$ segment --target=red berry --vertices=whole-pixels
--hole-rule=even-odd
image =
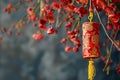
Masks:
[[[81,46],[81,43],[75,44],[74,42],[74,46],[79,47]]]
[[[6,8],[4,8],[3,11],[6,12],[9,10]]]
[[[14,8],[15,13],[17,10],[17,8]]]
[[[77,3],[84,4],[88,4],[88,0],[76,0]]]
[[[27,13],[30,15],[34,14],[33,13],[33,11],[32,7],[28,7],[27,9]]]
[[[49,12],[47,16],[46,15],[46,19],[50,22],[48,23],[54,23],[55,21],[55,16],[53,12]]]
[[[3,27],[1,28],[2,32],[6,32],[7,31],[5,27]]]
[[[37,25],[37,23],[34,23],[33,26],[36,27]]]
[[[65,48],[65,52],[72,52],[72,47],[70,46],[66,46]]]
[[[104,41],[102,45],[105,47],[106,47],[107,43],[106,45],[106,41],[105,43]]]
[[[66,29],[68,29],[72,26],[72,22],[69,22],[65,25]]]
[[[68,31],[67,33],[68,37],[72,38],[75,37],[75,32],[73,31]]]
[[[47,20],[43,18],[42,17],[39,21],[40,24],[45,25],[47,21]]]
[[[10,35],[12,34],[12,31],[8,31],[7,34]]]
[[[78,44],[80,44],[80,40],[77,38],[70,38],[70,39],[73,43],[77,45]]]
[[[61,8],[61,5],[56,1],[55,1],[51,4],[51,8],[54,10],[57,10]]]
[[[28,2],[32,2],[34,0],[25,0]]]
[[[112,25],[110,24],[107,25],[107,30],[112,30]]]
[[[120,74],[120,66],[119,64],[116,68],[117,75],[118,74]]]
[[[57,32],[57,30],[51,27],[52,28],[48,28],[47,33],[47,34],[51,35],[49,34],[56,34]]]
[[[44,35],[40,33],[35,33],[35,35],[34,33],[32,37],[36,40],[42,40],[44,37]]]
[[[16,32],[16,36],[19,36],[20,34],[20,32]]]
[[[47,29],[46,25],[39,24],[40,31],[41,30],[46,31]]]
[[[102,56],[101,58],[104,63],[106,63],[107,59],[107,57],[106,56]],[[111,58],[108,62],[109,65],[112,64],[113,60],[112,62]]]
[[[120,41],[119,40],[115,40],[115,42],[119,47],[120,45]]]
[[[78,53],[76,52],[80,52],[79,51],[78,47],[74,47],[73,50],[73,52]]]
[[[114,14],[110,14],[108,17],[113,23],[117,23],[119,21],[119,17],[118,16]]]
[[[3,39],[2,35],[1,37],[0,35],[0,41],[4,40]]]
[[[12,4],[8,4],[7,7],[8,9],[12,9],[13,5],[12,7]]]
[[[65,38],[64,37],[61,41],[61,43],[66,43],[67,39]]]

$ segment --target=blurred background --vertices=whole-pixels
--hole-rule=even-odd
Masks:
[[[24,28],[21,31],[21,35],[16,37],[14,32],[12,36],[10,36],[5,33],[2,33],[0,30],[0,35],[3,36],[3,40],[0,43],[0,80],[87,80],[87,69],[88,61],[82,58],[81,48],[79,52],[80,53],[74,54],[76,53],[65,53],[64,50],[65,45],[64,47],[60,42],[60,40],[65,34],[65,30],[61,28],[59,31],[60,32],[56,35],[50,36],[46,36],[46,38],[44,40],[40,41],[36,41],[32,38],[32,34],[36,32],[36,30],[33,26],[32,24],[25,24]],[[0,28],[2,27],[6,27],[7,29],[18,21],[26,12],[25,7],[27,6],[20,6],[20,7],[19,11],[15,12],[13,12],[9,15],[3,12],[3,8],[7,6],[8,3],[12,3],[14,5],[16,4],[18,0],[0,0]],[[119,61],[120,57],[120,52],[118,52],[115,48],[112,52],[112,57],[113,63],[110,70],[110,74],[108,75],[104,72],[102,70],[104,66],[104,65],[103,61],[99,58],[100,59],[95,60],[96,72],[96,76],[94,80],[120,80],[120,75],[116,73],[115,68]],[[102,47],[102,42],[106,40],[107,40],[107,38],[103,31],[102,26],[101,29],[101,53],[104,57],[105,53],[106,55],[105,48]],[[106,21],[106,18],[103,12],[99,13],[101,14],[103,20]],[[87,21],[87,18],[83,18],[81,22],[83,22]],[[96,17],[95,19],[97,21],[98,21]]]

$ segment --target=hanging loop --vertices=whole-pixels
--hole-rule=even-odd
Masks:
[[[93,19],[93,11],[92,4],[92,0],[90,0],[89,13],[89,14],[88,18],[91,23]]]
[[[90,12],[89,16],[88,17],[89,21],[92,22],[93,18],[93,12]]]

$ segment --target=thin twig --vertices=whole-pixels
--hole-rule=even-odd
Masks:
[[[108,55],[106,63],[103,69],[104,72],[107,67],[109,63],[110,58],[112,53],[113,47],[113,43],[111,43],[109,55]],[[115,34],[114,39],[115,39],[118,33],[118,29],[117,32]]]

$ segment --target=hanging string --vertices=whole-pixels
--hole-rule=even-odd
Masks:
[[[90,0],[89,13],[89,14],[88,18],[91,23],[93,19],[93,13],[92,4],[92,0]]]
[[[108,76],[110,71],[110,66],[109,64],[106,68],[106,72]],[[110,54],[110,52],[108,48],[107,49],[107,60],[109,58]],[[110,3],[110,0],[108,0],[107,4],[109,7]],[[110,24],[110,21],[108,17],[108,24]],[[108,15],[110,14],[109,12]]]
[[[92,1],[90,0],[90,6],[92,6]]]
[[[89,21],[92,22],[93,18],[93,13],[91,11],[88,17]]]
[[[88,71],[88,80],[93,80],[96,74],[96,70],[94,65],[94,61],[91,59],[89,60]]]

